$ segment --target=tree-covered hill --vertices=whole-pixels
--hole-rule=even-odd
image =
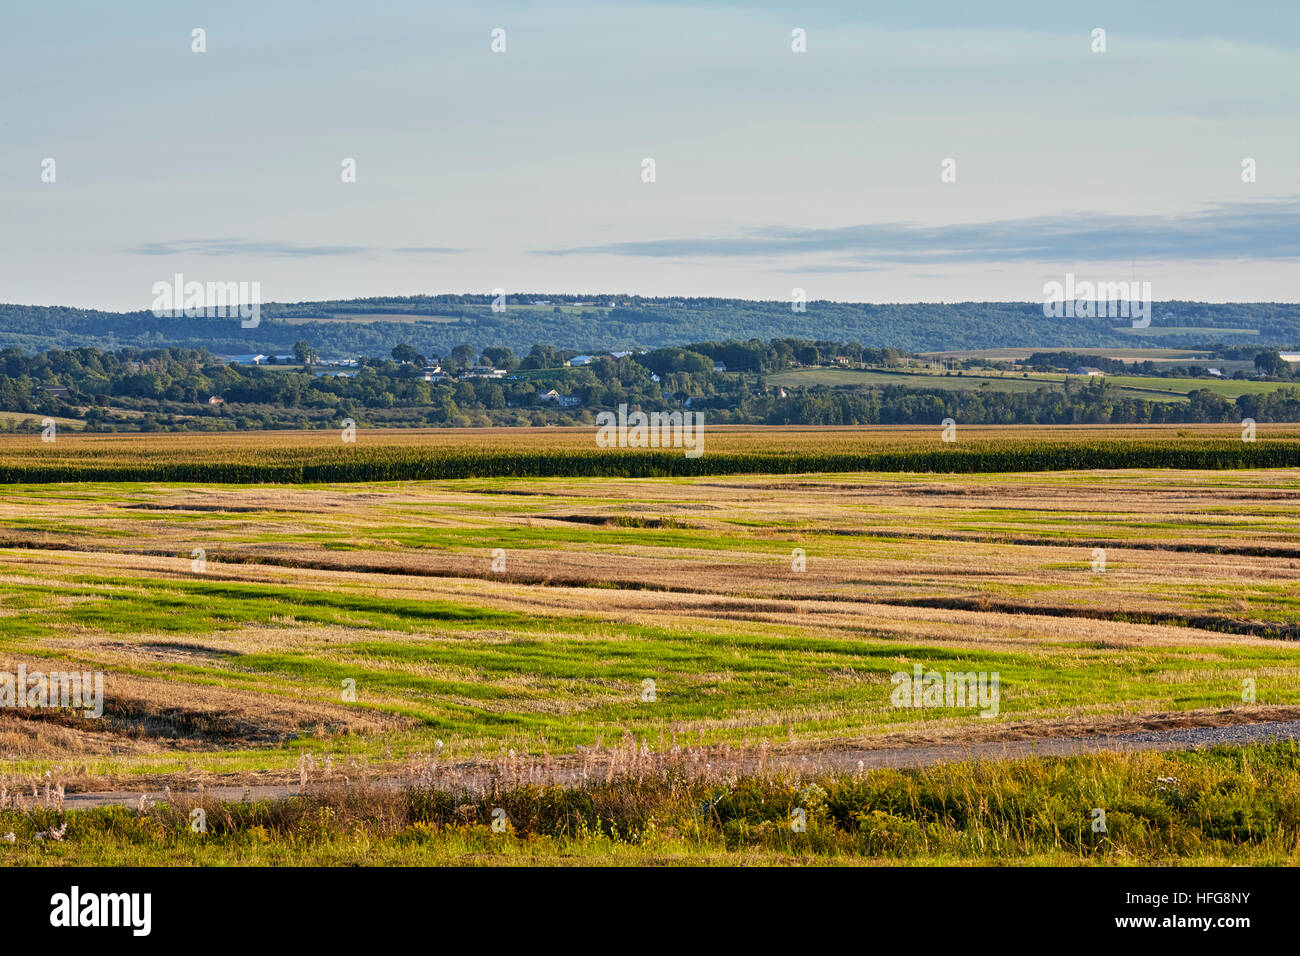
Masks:
[[[493,311],[491,296],[456,295],[370,298],[361,300],[263,304],[259,327],[244,330],[237,318],[160,318],[147,311],[123,313],[56,307],[0,305],[0,347],[21,347],[29,352],[80,347],[205,348],[217,354],[288,352],[296,341],[307,340],[322,358],[383,354],[405,341],[427,355],[446,355],[456,346],[507,346],[522,352],[538,341],[564,348],[595,351],[661,347],[693,341],[767,339],[789,336],[857,342],[865,346],[916,351],[1005,347],[1060,348],[1134,346],[1186,348],[1228,343],[1290,347],[1300,343],[1300,304],[1154,302],[1150,328],[1135,330],[1125,318],[1046,318],[1039,303],[878,304],[811,302],[798,314],[785,302],[712,298],[659,299],[620,295],[561,295],[538,293],[508,296],[503,311]]]

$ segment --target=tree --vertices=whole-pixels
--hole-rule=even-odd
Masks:
[[[638,356],[636,360],[641,364],[661,376],[676,372],[699,373],[712,371],[714,361],[701,353],[678,348],[663,348]]]
[[[485,362],[495,368],[512,370],[518,365],[518,361],[511,347],[498,347],[492,346],[483,349],[482,356]]]
[[[423,364],[424,358],[413,346],[408,343],[400,343],[392,349],[390,354],[394,360],[400,364]]]
[[[451,356],[451,362],[454,367],[465,367],[470,365],[473,361],[475,355],[475,351],[472,346],[464,344],[456,346],[452,351]]]
[[[300,340],[293,345],[293,353],[298,363],[302,365],[309,365],[313,364],[317,361],[318,357],[316,350],[305,341]]]
[[[560,360],[558,351],[552,346],[535,344],[520,365],[520,369],[529,370],[561,367],[562,363]]]
[[[1281,356],[1278,350],[1274,349],[1260,352],[1255,356],[1254,363],[1256,367],[1262,374],[1270,376],[1279,376],[1284,374],[1288,368],[1288,364]]]

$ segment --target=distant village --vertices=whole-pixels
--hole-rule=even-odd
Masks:
[[[290,366],[296,368],[311,367],[313,376],[354,378],[361,368],[362,360],[352,358],[329,360],[322,360],[309,355],[304,363],[296,354],[276,354],[249,353],[245,354],[215,356],[218,360],[229,365],[273,367]],[[452,382],[473,379],[496,379],[508,381],[519,381],[526,377],[506,369],[480,364],[457,368],[445,368],[439,361],[422,365],[422,381],[433,383]],[[615,361],[638,354],[645,354],[645,349],[573,355],[563,361],[563,367],[584,367],[603,357]],[[561,394],[553,388],[538,394],[537,400],[562,408],[582,405],[581,396]],[[713,372],[727,372],[725,363],[714,361]],[[209,399],[210,404],[222,404],[223,400],[216,395]],[[651,373],[649,378],[656,383],[660,382],[660,375]]]

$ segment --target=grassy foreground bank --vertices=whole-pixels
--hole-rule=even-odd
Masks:
[[[467,865],[860,864],[1295,864],[1300,862],[1300,744],[1290,742],[1185,753],[1107,754],[830,775],[725,777],[684,762],[639,773],[634,758],[619,777],[572,787],[532,787],[499,774],[485,790],[419,786],[392,789],[309,782],[305,795],[275,802],[213,803],[187,796],[146,808],[115,807],[63,812],[57,801],[5,794],[0,831],[0,863],[11,865]],[[194,832],[200,809],[207,832]]]

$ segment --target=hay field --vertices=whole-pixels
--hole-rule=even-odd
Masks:
[[[305,753],[377,776],[429,755],[567,754],[630,737],[665,752],[681,742],[793,748],[1003,739],[1092,728],[1135,729],[1181,720],[1230,721],[1300,713],[1300,470],[1139,470],[967,475],[914,474],[730,475],[684,478],[506,478],[298,485],[87,483],[0,486],[0,668],[103,670],[108,704],[103,719],[15,710],[0,717],[0,750],[16,775],[58,771],[82,788],[122,782],[290,781]],[[1000,710],[988,719],[970,708],[903,709],[890,704],[891,673],[924,670],[1000,673]],[[142,443],[139,455],[160,454],[169,436]],[[791,441],[744,431],[736,441]],[[207,436],[181,437],[200,456]],[[1242,700],[1249,679],[1257,700]]]

